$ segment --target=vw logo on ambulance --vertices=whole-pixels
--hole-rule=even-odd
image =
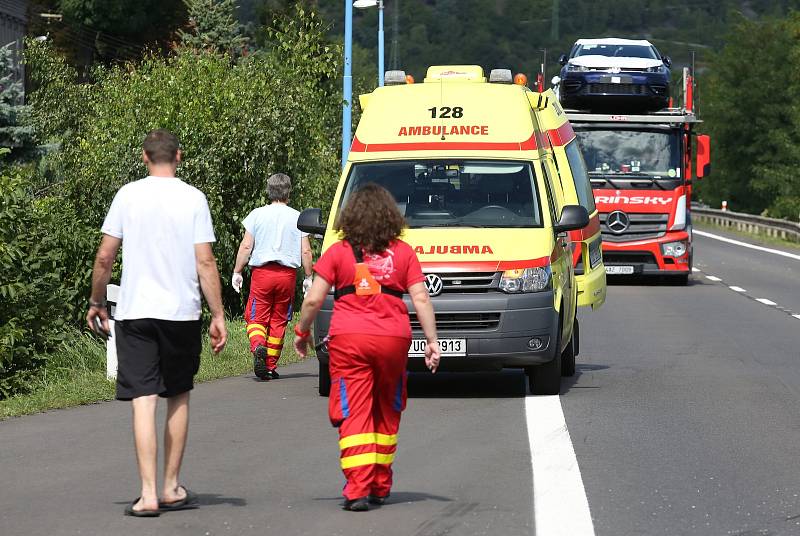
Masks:
[[[425,277],[425,286],[430,296],[434,297],[439,295],[443,289],[443,282],[440,276],[433,274],[427,274]]]

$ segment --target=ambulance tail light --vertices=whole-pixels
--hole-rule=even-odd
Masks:
[[[504,271],[500,281],[499,287],[501,291],[508,293],[531,293],[549,290],[552,288],[552,273],[549,265],[544,267],[540,267],[508,270]]]
[[[497,83],[512,84],[512,77],[511,70],[507,69],[492,69],[490,73],[489,80],[490,83]]]
[[[401,70],[391,70],[385,72],[384,79],[384,83],[386,86],[393,85],[405,85],[407,81],[406,73]]]

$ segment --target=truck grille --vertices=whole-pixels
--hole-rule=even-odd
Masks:
[[[501,316],[501,312],[464,312],[442,313],[436,312],[436,317],[437,331],[460,331],[491,330],[497,329]],[[412,330],[421,330],[420,324],[415,313],[409,313]]]
[[[632,84],[596,83],[589,83],[587,91],[588,94],[630,95],[647,95],[648,93],[647,86],[639,84]]]
[[[602,240],[608,242],[622,242],[658,238],[665,235],[670,214],[627,213],[630,221],[629,226],[626,230],[621,233],[614,233],[607,227],[606,222],[608,215],[606,212],[600,214]]]
[[[468,272],[444,273],[430,272],[426,271],[426,273],[436,273],[443,281],[442,293],[484,293],[492,290],[496,290],[499,286],[500,272]]]
[[[642,252],[626,252],[604,252],[603,255],[604,263],[607,265],[621,265],[640,264],[657,265],[656,260],[652,253]]]

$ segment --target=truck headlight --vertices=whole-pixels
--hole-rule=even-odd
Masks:
[[[588,68],[584,66],[570,63],[567,64],[567,68],[566,70],[570,72],[583,72],[588,71]]]
[[[662,255],[670,257],[681,257],[687,253],[687,245],[686,241],[679,241],[673,242],[665,243],[661,245],[662,251]]]
[[[501,278],[499,288],[506,293],[528,293],[544,291],[551,288],[551,270],[550,266],[542,267],[508,270],[504,272]]]

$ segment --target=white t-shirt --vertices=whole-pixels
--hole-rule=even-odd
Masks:
[[[249,266],[260,266],[270,262],[277,262],[287,267],[296,268],[301,267],[301,238],[309,235],[297,229],[298,211],[284,204],[275,203],[252,210],[242,223],[245,228],[254,238],[254,245],[249,262]]]
[[[123,265],[121,285],[115,316],[118,321],[145,318],[182,321],[197,320],[201,313],[201,301],[194,244],[215,242],[215,237],[206,197],[202,192],[178,179],[151,176],[125,185],[116,194],[102,227],[102,233],[122,239],[122,259]]]

